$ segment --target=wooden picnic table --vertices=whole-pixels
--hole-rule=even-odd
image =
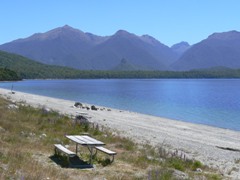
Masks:
[[[92,162],[93,150],[95,147],[100,147],[105,145],[106,144],[98,140],[93,138],[86,135],[66,135],[67,138],[76,143],[76,155],[78,152],[78,145],[86,146],[88,149],[90,153],[90,163],[92,166]]]

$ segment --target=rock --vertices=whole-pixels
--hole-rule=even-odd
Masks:
[[[75,122],[81,124],[89,124],[90,123],[87,118],[81,115],[77,115],[75,118]]]
[[[20,132],[21,136],[26,137],[27,137],[27,133],[26,133],[23,131]]]
[[[196,172],[202,173],[204,171],[200,168],[198,168],[197,167]]]
[[[12,109],[15,110],[20,108],[16,105],[14,104],[13,104],[9,104],[8,107],[8,109]]]
[[[0,125],[0,132],[3,132],[3,134],[6,130],[2,127]]]
[[[173,175],[176,179],[182,180],[189,179],[188,175],[187,174],[183,172],[178,170],[174,170]]]
[[[43,133],[44,134],[42,134],[39,136],[42,140],[42,138],[46,138],[47,136],[47,135]]]
[[[42,109],[42,113],[45,114],[47,114],[51,112],[52,111],[48,108],[44,107]]]
[[[98,108],[96,108],[93,104],[91,107],[91,110],[98,110]]]
[[[82,103],[78,102],[77,102],[73,105],[78,108],[82,108],[83,107]]]
[[[62,141],[58,138],[54,138],[53,140],[55,143],[62,144]]]
[[[35,135],[35,133],[30,132],[29,135],[30,137],[34,137]]]

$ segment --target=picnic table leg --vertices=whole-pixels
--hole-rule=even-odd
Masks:
[[[92,165],[92,157],[93,151],[93,147],[90,147],[90,165]]]
[[[78,151],[78,144],[76,142],[76,155]]]

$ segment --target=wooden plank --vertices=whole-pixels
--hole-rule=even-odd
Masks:
[[[101,145],[106,145],[104,143],[95,139],[85,135],[83,136],[74,136],[81,140],[86,142],[87,144],[92,145],[98,146]]]
[[[70,135],[66,135],[67,138],[79,144],[83,145],[87,145],[87,142],[84,141],[80,139],[75,137],[75,136]]]
[[[117,153],[108,149],[107,149],[103,147],[95,147],[96,149],[101,151],[109,155],[116,155]]]
[[[83,138],[85,137],[80,136],[76,136],[74,137],[81,141],[85,142],[86,145],[95,145],[96,143],[92,141],[88,141],[90,140]]]
[[[75,156],[76,154],[63,146],[60,144],[54,144],[55,147],[64,153],[70,156]]]

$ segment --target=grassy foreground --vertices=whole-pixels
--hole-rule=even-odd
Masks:
[[[91,124],[80,124],[75,122],[74,118],[63,116],[55,112],[50,112],[43,109],[37,109],[24,105],[15,105],[8,101],[0,98],[0,179],[22,179],[26,180],[43,179],[118,179],[152,179],[150,180],[160,179],[221,179],[220,175],[216,174],[216,171],[204,166],[201,162],[186,159],[184,155],[180,155],[176,152],[169,152],[163,147],[152,147],[146,144],[144,145],[135,144],[132,140],[120,137],[117,132],[113,132],[106,128]],[[108,157],[100,153],[94,159],[95,168],[91,169],[83,169],[69,168],[65,167],[64,161],[57,164],[52,160],[54,156],[53,144],[58,143],[67,144],[72,151],[74,151],[75,145],[70,141],[65,138],[65,134],[80,134],[83,133],[88,133],[93,137],[106,143],[106,147],[117,152],[114,163],[110,164]],[[84,161],[88,161],[88,153],[85,147],[85,150],[80,157]]]

